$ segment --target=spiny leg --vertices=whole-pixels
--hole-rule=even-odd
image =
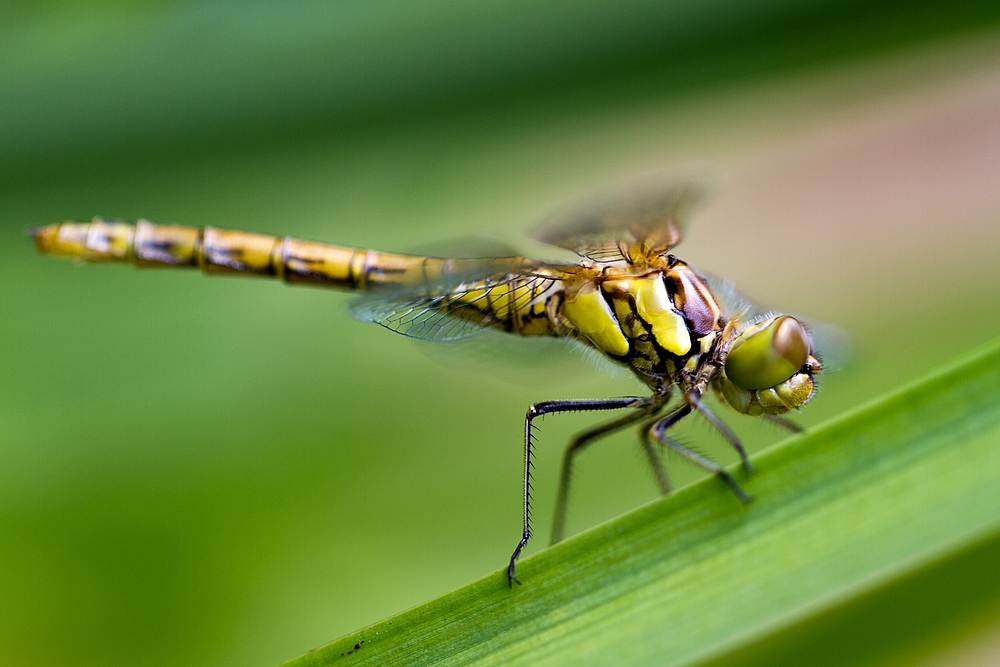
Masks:
[[[510,559],[507,573],[509,586],[514,582],[520,583],[515,576],[515,562],[531,536],[530,502],[533,434],[532,425],[533,419],[549,413],[580,411],[597,411],[619,409],[633,407],[646,407],[652,399],[641,397],[619,397],[621,398],[578,400],[559,400],[542,402],[531,405],[526,413],[525,426],[523,505],[523,528],[522,537]]]
[[[696,392],[692,391],[687,394],[687,399],[726,439],[737,452],[740,457],[743,468],[748,473],[753,472],[753,467],[748,457],[745,449],[741,441],[729,427],[711,411],[708,408],[701,400],[701,396]]]
[[[563,540],[574,457],[584,449],[597,440],[647,417],[660,408],[654,401],[646,406],[634,406],[640,411],[600,425],[576,435],[568,444],[564,452],[561,468],[560,477],[551,535],[551,545]],[[664,494],[670,490],[659,456],[659,452],[647,442],[644,447]]]
[[[664,431],[691,412],[691,407],[685,403],[663,418],[657,417],[640,426],[640,443],[647,456],[662,493],[666,495],[670,492],[671,486],[659,449],[655,446],[650,436],[651,428],[656,424],[662,422]]]
[[[803,427],[792,421],[779,415],[765,414],[764,417],[770,422],[781,427],[794,434],[802,433],[805,429]]]
[[[659,449],[649,437],[649,429],[657,420],[657,418],[640,426],[639,433],[640,444],[649,462],[655,478],[662,494],[665,495],[671,492],[671,484]]]
[[[665,431],[672,423],[676,423],[676,419],[672,422],[668,422],[673,415],[669,415],[665,418],[655,423],[650,430],[650,435],[656,440],[687,458],[698,465],[708,470],[726,482],[740,501],[747,504],[753,499],[740,486],[730,474],[718,463],[683,445],[666,435]]]
[[[661,431],[665,431],[692,412],[692,405],[685,403],[678,407],[672,412],[660,419],[653,422],[653,426],[658,426]]]

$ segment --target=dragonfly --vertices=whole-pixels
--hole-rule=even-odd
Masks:
[[[556,337],[587,347],[630,370],[646,389],[641,395],[608,398],[551,400],[531,404],[524,419],[523,456],[522,534],[507,564],[507,584],[520,583],[515,574],[516,562],[533,534],[531,496],[536,419],[552,413],[625,411],[622,415],[577,434],[564,449],[552,529],[552,543],[563,539],[574,461],[587,446],[626,427],[638,425],[639,441],[661,493],[672,489],[661,454],[669,449],[720,478],[744,504],[752,499],[723,465],[672,437],[671,429],[689,415],[701,415],[737,452],[746,474],[754,470],[740,439],[703,401],[709,390],[737,413],[767,418],[793,431],[802,430],[782,416],[805,405],[817,392],[817,377],[823,370],[806,325],[794,316],[764,311],[739,295],[727,281],[697,270],[671,253],[681,237],[692,203],[699,199],[698,188],[685,184],[610,196],[571,207],[550,218],[532,234],[536,240],[576,253],[577,261],[542,261],[516,255],[479,258],[451,258],[384,252],[238,230],[95,218],[88,222],[67,221],[30,230],[40,253],[92,262],[126,262],[142,267],[192,267],[213,275],[236,274],[275,278],[291,283],[360,292],[351,309],[356,316],[412,338],[442,341],[459,340],[490,328],[521,337]]]

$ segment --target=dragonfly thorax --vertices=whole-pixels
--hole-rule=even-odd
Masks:
[[[634,265],[602,265],[581,273],[577,280],[567,286],[562,311],[569,327],[580,339],[617,361],[627,365],[645,382],[654,388],[676,383],[697,371],[708,356],[725,324],[717,301],[703,280],[685,263],[670,257],[664,257],[663,266],[638,268]]]

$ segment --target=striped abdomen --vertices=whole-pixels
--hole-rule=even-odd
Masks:
[[[468,268],[462,265],[482,260],[454,260],[388,253],[235,230],[160,224],[142,220],[133,223],[96,218],[90,223],[66,222],[32,229],[37,249],[45,254],[72,257],[94,262],[126,262],[145,267],[183,267],[198,268],[208,273],[236,273],[278,278],[291,283],[302,283],[345,289],[364,289],[380,286],[403,285],[439,282],[449,275],[457,275]]]
[[[405,316],[409,325],[424,312],[433,324],[432,312],[449,314],[483,326],[495,326],[526,335],[555,335],[557,327],[552,313],[546,307],[552,288],[562,287],[554,274],[543,277],[532,274],[540,263],[518,257],[483,259],[448,259],[382,252],[235,230],[159,224],[143,220],[133,223],[96,218],[89,223],[67,222],[32,229],[39,252],[97,262],[126,262],[145,267],[194,267],[211,274],[242,274],[279,278],[286,282],[352,290],[385,290],[387,297],[372,320],[401,332],[403,328],[389,324]],[[437,337],[436,330],[420,337]]]

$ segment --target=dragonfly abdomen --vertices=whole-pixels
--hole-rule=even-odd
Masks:
[[[288,282],[347,289],[363,289],[380,285],[408,284],[427,279],[429,273],[440,273],[442,260],[408,255],[388,253],[236,230],[160,224],[142,220],[133,223],[96,218],[90,222],[66,222],[32,229],[38,251],[48,254],[77,258],[92,262],[127,262],[143,267],[167,267],[198,268],[209,274],[231,273],[279,278]]]

